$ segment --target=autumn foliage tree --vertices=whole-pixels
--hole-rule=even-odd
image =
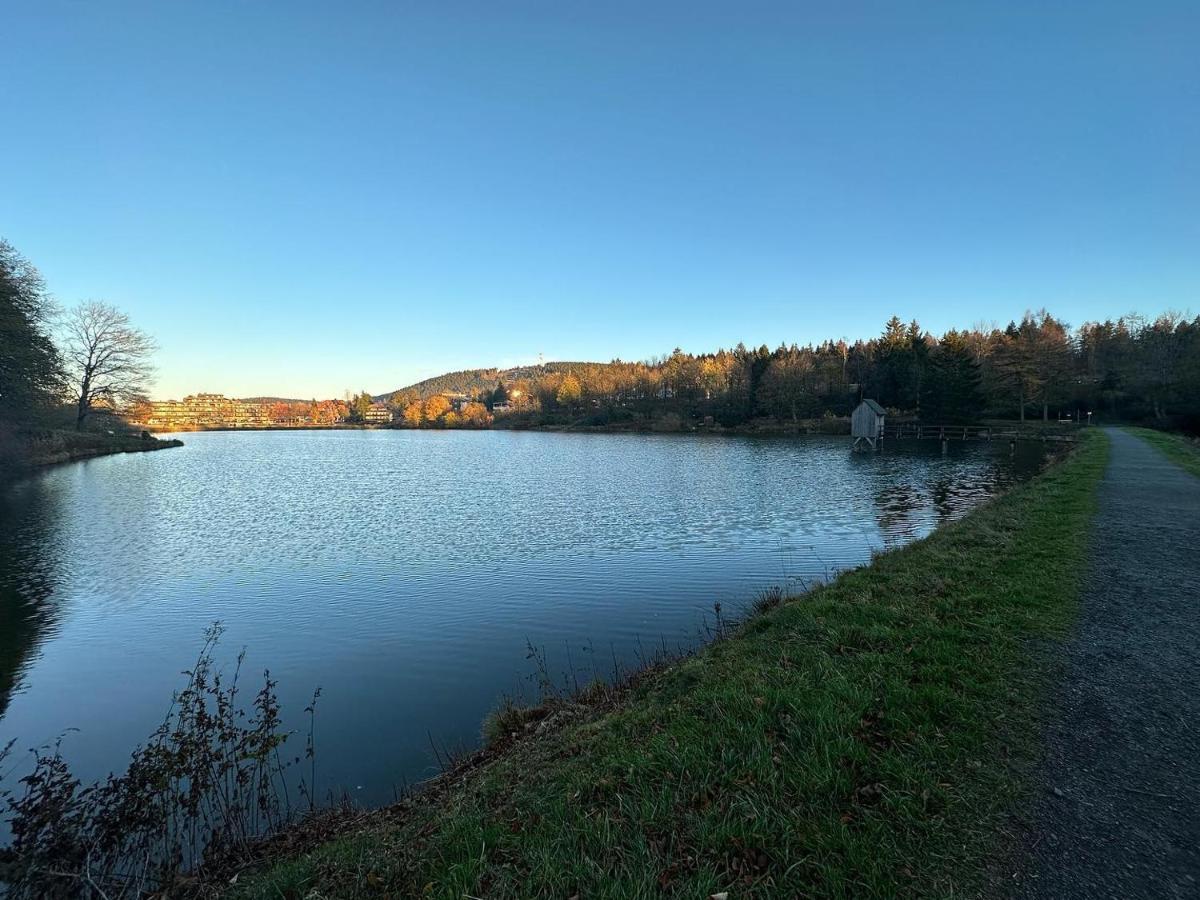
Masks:
[[[460,414],[460,423],[463,427],[478,428],[484,428],[492,424],[493,418],[483,403],[473,402],[464,405]]]
[[[452,409],[450,400],[443,395],[436,395],[425,400],[422,405],[422,420],[428,424],[444,424],[439,421]]]
[[[582,385],[577,377],[573,374],[567,374],[560,382],[555,393],[555,401],[559,405],[572,410],[579,405],[583,397]]]
[[[331,425],[346,420],[349,415],[349,409],[346,403],[336,400],[327,400],[319,401],[313,400],[309,405],[309,416],[314,425]]]
[[[406,406],[403,410],[402,415],[402,419],[405,424],[410,427],[419,427],[424,423],[423,408],[422,402],[418,400]]]

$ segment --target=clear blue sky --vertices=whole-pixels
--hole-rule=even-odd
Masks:
[[[672,350],[875,335],[893,312],[933,330],[1011,318],[1043,304],[1072,323],[1129,312],[1200,308],[1200,4],[1193,2],[831,2],[824,3],[582,2],[75,2],[1,0],[6,123],[0,141],[0,231],[40,268],[60,301],[103,297],[125,309],[160,341],[158,398],[207,389],[232,395],[339,396],[344,389],[383,391],[444,370],[546,359],[635,359]]]

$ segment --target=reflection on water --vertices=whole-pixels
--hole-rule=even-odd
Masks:
[[[0,514],[0,525],[4,529],[0,538],[0,720],[7,710],[12,693],[20,688],[23,677],[39,645],[53,630],[56,612],[53,600],[53,574],[57,567],[58,544],[54,532],[55,523],[61,518],[56,495],[39,479],[30,479],[4,492]]]
[[[766,585],[812,583],[869,558],[872,550],[904,543],[957,516],[1039,463],[984,444],[890,446],[883,454],[851,454],[845,438],[762,439],[667,436],[385,431],[191,434],[179,451],[111,457],[54,469],[0,491],[0,744],[15,736],[28,747],[76,727],[64,750],[83,777],[98,777],[123,764],[132,746],[152,731],[210,621],[224,620],[228,656],[246,645],[250,668],[270,666],[287,713],[297,716],[317,684],[324,690],[318,725],[319,778],[328,786],[345,786],[365,803],[387,800],[396,784],[430,774],[429,734],[449,744],[476,742],[480,720],[501,692],[525,688],[527,640],[547,649],[553,674],[580,667],[582,677],[636,661],[641,643],[693,644],[714,601],[735,612]]]

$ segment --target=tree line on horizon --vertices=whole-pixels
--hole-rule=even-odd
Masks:
[[[556,363],[522,369],[514,379],[492,369],[452,373],[391,394],[389,401],[402,423],[410,427],[443,427],[448,424],[428,405],[443,398],[420,390],[461,386],[475,402],[515,424],[612,424],[675,417],[680,423],[709,416],[728,428],[765,418],[786,423],[847,414],[862,398],[871,398],[895,412],[934,424],[966,424],[987,418],[1046,419],[1094,414],[1107,419],[1152,422],[1200,431],[1200,319],[1167,312],[1152,320],[1135,314],[1074,328],[1042,309],[1004,327],[953,329],[938,337],[892,316],[877,338],[750,349],[742,345],[705,354],[690,354],[677,349],[668,356],[642,362]],[[481,377],[495,376],[492,388],[478,388]]]
[[[1200,319],[1169,312],[1152,319],[1134,314],[1073,328],[1042,309],[1002,327],[955,328],[938,337],[893,315],[876,338],[750,349],[742,345],[699,355],[681,351],[643,362],[551,363],[503,371],[485,369],[446,374],[387,396],[397,427],[488,427],[494,425],[666,423],[667,427],[708,419],[731,428],[761,419],[789,423],[846,415],[863,398],[872,398],[895,412],[934,424],[970,423],[984,418],[1047,419],[1093,412],[1103,418],[1178,427],[1200,434]],[[37,270],[0,238],[0,436],[36,426],[82,428],[100,415],[105,425],[144,400],[152,370],[148,362],[155,343],[113,306],[92,300],[62,312],[51,299]],[[363,423],[375,398],[365,391],[343,402],[273,403],[271,413],[279,419]]]

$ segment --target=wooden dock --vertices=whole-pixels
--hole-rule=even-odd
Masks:
[[[1076,429],[1083,426],[1070,426],[1066,429],[1053,432],[1035,426],[948,425],[908,423],[886,425],[881,436],[885,439],[929,439],[947,441],[986,440],[1013,440],[1074,443],[1077,439]]]

